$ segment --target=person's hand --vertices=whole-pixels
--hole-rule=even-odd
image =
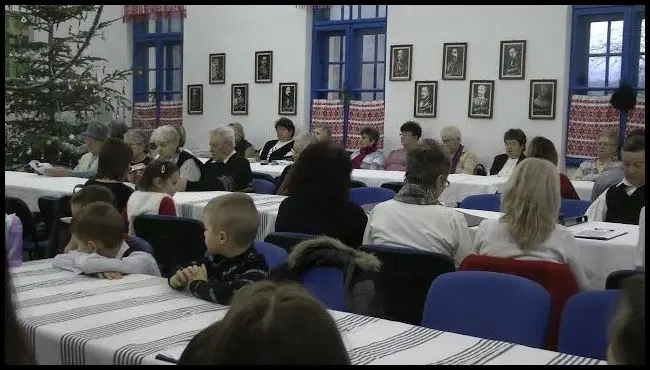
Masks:
[[[47,176],[54,177],[67,177],[69,172],[67,168],[61,167],[54,167],[50,168],[47,168],[43,169],[43,173]]]
[[[122,278],[122,274],[118,272],[104,272],[98,274],[98,277],[110,280],[120,279]]]
[[[188,284],[193,281],[198,280],[207,281],[207,270],[204,264],[200,266],[190,266],[182,270],[182,272],[185,277]]]
[[[188,180],[184,178],[179,178],[179,179],[176,186],[178,192],[185,192],[187,186]]]
[[[170,279],[170,286],[175,289],[180,289],[184,288],[187,284],[187,281],[184,275],[182,270],[179,270]]]

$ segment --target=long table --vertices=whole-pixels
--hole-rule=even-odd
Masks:
[[[229,307],[203,301],[183,292],[172,290],[163,278],[143,275],[129,275],[117,280],[100,279],[55,269],[51,265],[51,259],[27,262],[22,266],[11,270],[15,288],[19,319],[25,328],[28,341],[35,350],[37,362],[42,365],[120,365],[169,364],[155,358],[158,353],[177,359],[193,336],[212,323],[223,318]],[[564,354],[508,343],[478,338],[337,311],[329,311],[337,324],[353,364],[426,364],[493,365],[501,364],[534,365],[606,365],[603,361]]]

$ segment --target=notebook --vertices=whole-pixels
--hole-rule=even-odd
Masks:
[[[574,237],[579,238],[585,239],[602,240],[610,240],[617,237],[627,234],[627,232],[618,230],[599,228],[591,228],[589,229],[585,229],[573,232]]]

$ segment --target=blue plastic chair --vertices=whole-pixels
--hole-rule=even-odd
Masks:
[[[315,267],[305,272],[302,277],[304,287],[313,295],[321,301],[329,309],[341,311],[345,311],[345,300],[344,275],[342,269],[331,267]]]
[[[388,200],[393,199],[396,193],[389,189],[378,187],[360,187],[356,188],[350,188],[350,201],[360,206],[367,204],[381,203]]]
[[[620,294],[620,290],[602,290],[600,291],[587,291],[576,294],[566,303],[562,316],[558,341],[558,352],[596,359],[606,360],[608,343],[607,334],[608,325],[615,312]]]
[[[263,255],[268,266],[269,270],[273,270],[278,266],[286,262],[288,257],[288,253],[283,249],[275,245],[261,241],[255,241],[254,246],[257,252]]]
[[[561,202],[560,213],[566,218],[570,218],[584,216],[591,203],[588,201],[584,200],[566,199],[562,199]]]
[[[519,276],[483,271],[459,271],[441,275],[433,281],[430,287],[423,315],[422,326],[477,337],[514,343],[536,348],[543,348],[545,344],[551,304],[550,295],[544,287],[533,281]]]
[[[135,250],[139,251],[143,251],[153,255],[154,253],[153,249],[149,242],[139,237],[133,235],[129,235],[126,239],[125,242],[131,247]]]
[[[465,209],[471,209],[489,211],[497,212],[500,211],[500,194],[481,194],[479,195],[475,195],[469,196],[465,198],[460,202],[459,207]]]
[[[252,183],[252,187],[255,193],[260,194],[274,194],[276,186],[275,183],[262,179],[253,179]]]

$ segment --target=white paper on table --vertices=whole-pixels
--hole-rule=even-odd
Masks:
[[[598,228],[592,228],[588,229],[584,229],[577,231],[572,231],[574,237],[578,238],[600,240],[608,240],[627,234],[627,232],[618,230]]]
[[[44,170],[49,168],[53,168],[52,164],[47,163],[43,163],[37,160],[33,160],[28,163],[31,168],[37,173],[41,175],[45,174],[44,173]]]

